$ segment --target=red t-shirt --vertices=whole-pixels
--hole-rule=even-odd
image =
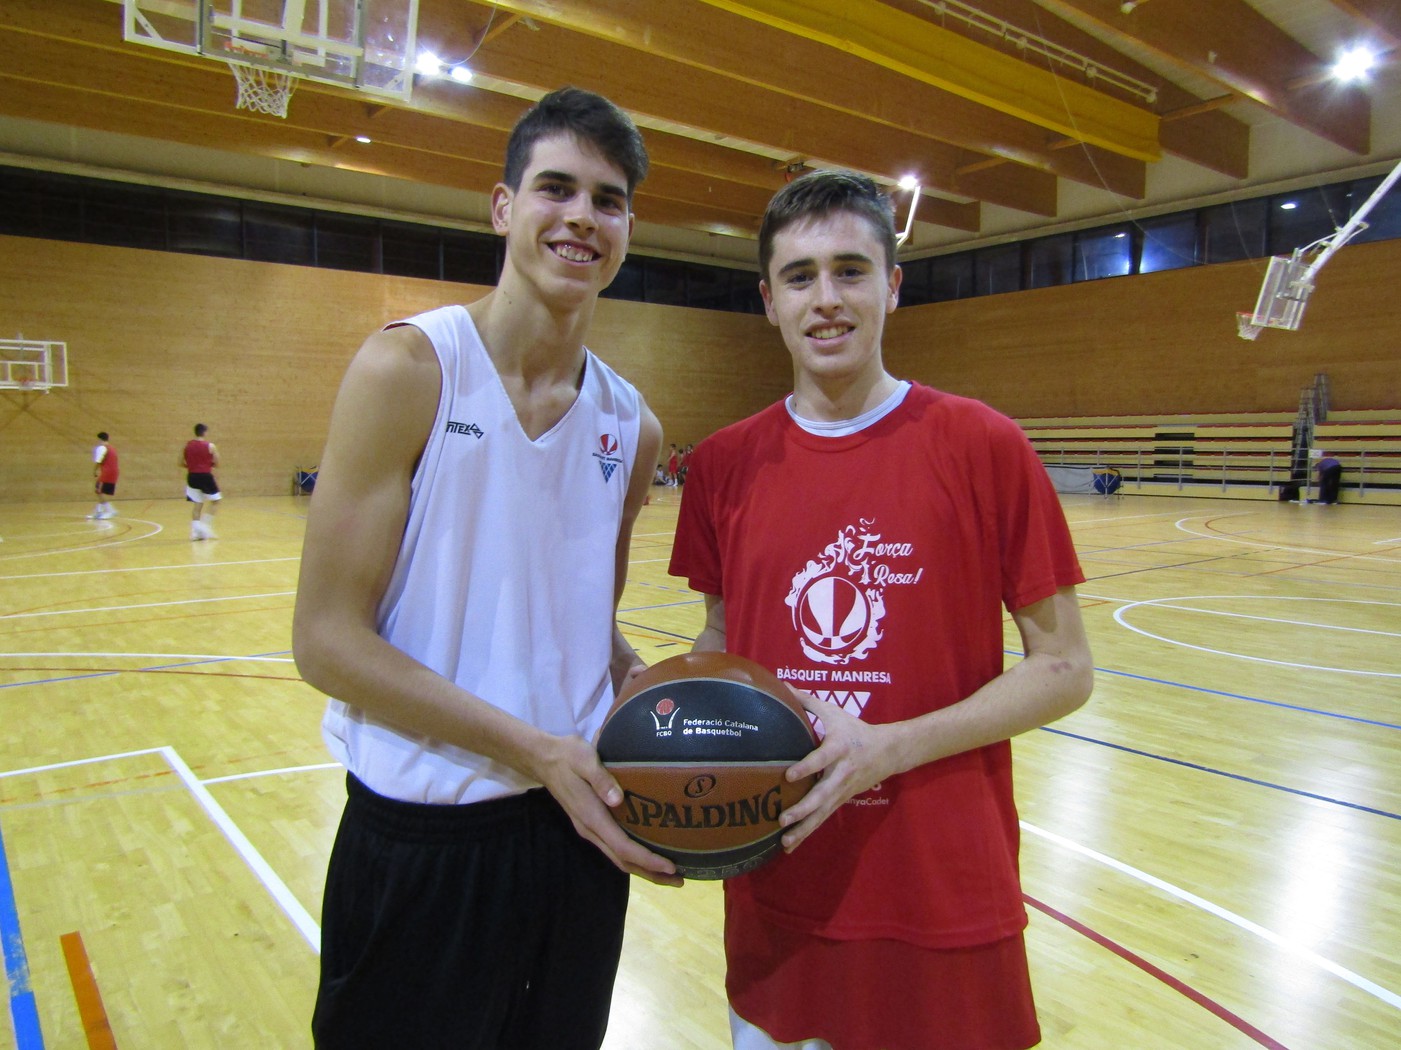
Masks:
[[[780,677],[875,723],[905,720],[961,700],[1003,672],[1003,615],[1084,580],[1054,488],[1016,423],[980,403],[914,384],[895,411],[855,435],[816,437],[794,424],[781,402],[708,438],[692,454],[669,571],[725,601],[727,648],[772,668]],[[889,938],[937,948],[987,943],[1014,934],[1027,925],[1018,876],[1019,825],[1013,799],[1010,743],[1005,741],[910,770],[847,802],[797,850],[748,875],[726,881],[726,894],[746,894],[771,922],[835,939]]]
[[[191,473],[212,473],[214,465],[214,457],[211,442],[201,439],[193,439],[186,443],[184,451],[184,459],[187,471]]]
[[[119,460],[117,450],[110,444],[101,446],[105,451],[98,463],[97,482],[101,484],[116,484],[119,478]]]

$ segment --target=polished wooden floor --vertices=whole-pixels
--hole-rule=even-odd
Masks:
[[[1015,744],[1033,975],[1047,1048],[1332,1048],[1394,1050],[1401,1033],[1401,509],[1129,496],[1064,498],[1089,581],[1080,591],[1098,668],[1095,696],[1080,713]],[[85,521],[88,504],[0,506],[0,924],[9,1004],[0,1047],[304,1047],[316,973],[320,885],[344,790],[318,738],[322,698],[298,680],[287,649],[305,500],[227,499],[214,542],[191,543],[182,502],[120,503],[114,521]],[[721,1050],[727,1046],[716,884],[667,891],[636,883],[608,1050]],[[701,605],[665,568],[678,504],[675,489],[658,489],[640,524],[620,620],[649,661],[683,650],[701,623]]]

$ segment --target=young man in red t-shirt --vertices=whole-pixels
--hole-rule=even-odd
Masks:
[[[213,442],[206,439],[207,426],[201,423],[194,426],[195,437],[185,444],[180,462],[187,472],[186,487],[186,497],[192,504],[191,540],[203,540],[216,538],[210,521],[205,520],[205,511],[208,507],[208,518],[213,519],[215,505],[223,498],[212,470],[219,465],[218,451]]]
[[[820,772],[818,786],[783,816],[785,856],[725,885],[727,986],[736,1050],[793,1046],[841,1050],[1022,1049],[1040,1041],[1026,959],[1009,737],[1069,714],[1089,697],[1093,670],[1074,588],[1083,578],[1054,489],[1016,424],[980,403],[893,378],[883,364],[881,336],[900,286],[891,203],[872,179],[849,172],[817,171],[792,182],[770,202],[760,232],[761,295],[793,359],[793,395],[699,444],[690,462],[670,570],[706,596],[707,616],[696,649],[724,649],[760,661],[793,686],[824,734],[821,746],[789,771],[792,778]],[[1011,610],[1026,657],[1003,671],[1003,609]]]
[[[97,503],[94,511],[88,518],[102,520],[114,518],[117,514],[110,501],[116,490],[116,486],[119,479],[119,460],[117,450],[110,442],[109,435],[105,432],[100,432],[97,436],[99,443],[94,447],[93,454],[95,489]]]

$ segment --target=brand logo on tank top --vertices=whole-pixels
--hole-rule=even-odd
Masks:
[[[818,663],[841,665],[866,658],[882,639],[880,624],[885,614],[884,594],[887,587],[917,584],[923,576],[923,566],[910,571],[907,560],[916,556],[913,543],[884,541],[874,521],[860,520],[859,524],[844,527],[833,542],[793,577],[791,590],[785,599],[803,652]]]
[[[446,424],[445,429],[447,433],[463,434],[472,436],[478,439],[484,438],[484,434],[480,427],[473,423],[464,423],[450,420]]]
[[[611,434],[606,433],[599,435],[598,444],[598,450],[591,454],[598,460],[604,481],[607,482],[622,463],[622,459],[616,455],[620,446],[617,437]]]

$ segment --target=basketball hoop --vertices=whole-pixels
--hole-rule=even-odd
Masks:
[[[238,89],[236,107],[286,119],[289,101],[296,87],[296,78],[290,74],[229,59],[228,64],[237,81]]]
[[[1252,341],[1256,339],[1262,327],[1253,323],[1253,314],[1246,312],[1237,312],[1238,334],[1241,338]]]

